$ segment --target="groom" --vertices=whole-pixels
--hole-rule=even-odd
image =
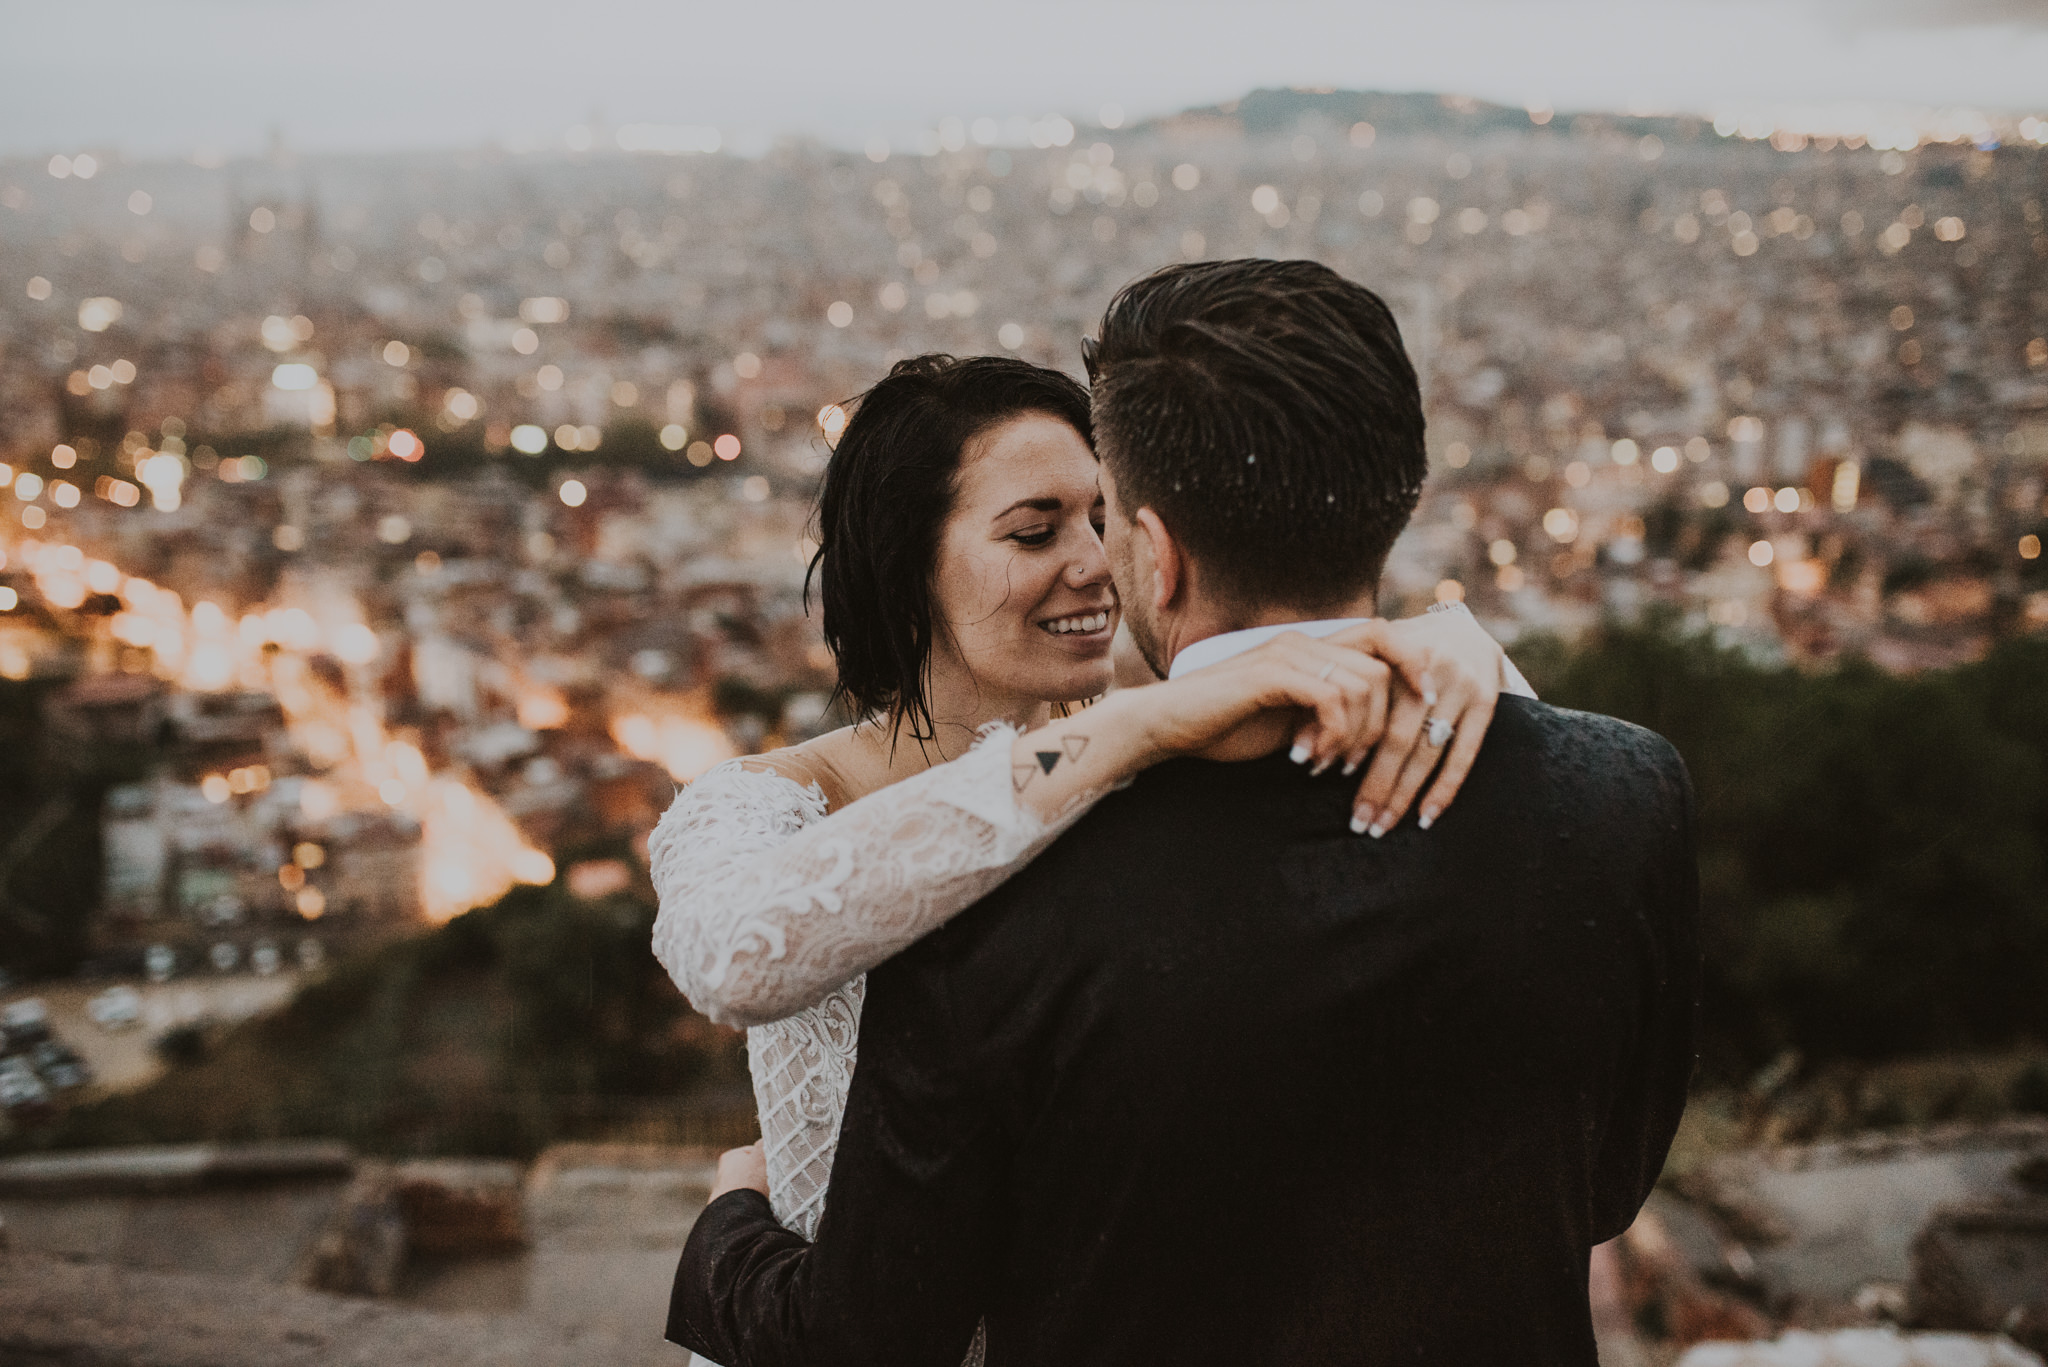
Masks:
[[[1000,890],[869,976],[859,1055],[817,1242],[781,1229],[757,1190],[718,1194],[692,1230],[676,1277],[668,1337],[721,1363],[957,1367],[982,1321],[992,1364],[1595,1364],[1587,1300],[1588,1250],[1627,1227],[1658,1176],[1693,1066],[1697,897],[1690,790],[1679,758],[1661,738],[1623,723],[1505,696],[1458,803],[1427,830],[1408,824],[1375,841],[1350,834],[1351,779],[1309,776],[1282,756],[1245,764],[1169,761],[1110,796]],[[1291,623],[1316,633],[1374,613],[1377,579],[1425,476],[1422,404],[1393,320],[1379,297],[1312,262],[1235,261],[1174,267],[1132,284],[1112,303],[1090,360],[1110,559],[1132,637],[1161,674],[1223,659]]]

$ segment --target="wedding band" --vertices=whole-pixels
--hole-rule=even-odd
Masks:
[[[1428,744],[1435,748],[1441,748],[1448,744],[1455,733],[1455,726],[1445,719],[1432,717],[1428,722],[1425,735]]]
[[[1319,681],[1327,681],[1334,672],[1336,665],[1336,661],[1331,661],[1326,663],[1325,667],[1318,676]]]

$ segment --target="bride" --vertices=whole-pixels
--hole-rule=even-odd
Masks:
[[[680,793],[649,841],[659,903],[653,949],[693,1005],[716,1022],[744,1026],[763,1139],[721,1163],[721,1186],[760,1186],[784,1226],[812,1238],[821,1213],[856,1047],[865,973],[978,900],[1136,772],[1173,755],[1249,760],[1293,742],[1291,757],[1315,770],[1366,767],[1352,829],[1376,837],[1400,821],[1435,772],[1418,812],[1425,827],[1457,793],[1504,687],[1528,691],[1497,645],[1461,610],[1398,623],[1312,624],[1223,662],[1144,688],[1110,686],[1151,672],[1112,659],[1119,609],[1099,537],[1102,515],[1085,389],[1066,375],[1012,359],[928,356],[901,362],[860,400],[829,465],[820,501],[823,626],[844,693],[864,720],[796,746],[716,766]],[[1441,721],[1456,723],[1448,750],[1435,748]]]

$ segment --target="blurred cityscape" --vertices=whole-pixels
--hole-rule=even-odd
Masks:
[[[1462,596],[1508,640],[1666,606],[1766,656],[1825,662],[1848,651],[1900,672],[1979,658],[1998,636],[2048,627],[2040,545],[2048,492],[2048,123],[1819,132],[1500,108],[1454,98],[1273,91],[1133,127],[946,120],[914,151],[783,144],[752,160],[721,154],[711,128],[572,129],[567,150],[404,156],[133,164],[91,149],[0,167],[1,670],[42,764],[106,778],[94,814],[55,784],[0,864],[7,914],[130,973],[317,964],[333,936],[447,917],[553,875],[561,852],[642,839],[677,783],[719,760],[823,725],[830,667],[802,601],[808,503],[848,398],[907,354],[1006,350],[1072,369],[1079,339],[1117,286],[1170,260],[1243,254],[1312,254],[1391,298],[1427,385],[1434,479],[1388,574],[1386,611]],[[81,821],[98,829],[96,884],[59,909],[22,869],[37,839]],[[616,859],[579,875],[599,890],[631,875]]]
[[[904,355],[1005,350],[1072,369],[1079,340],[1117,286],[1170,260],[1243,254],[1314,255],[1392,299],[1427,386],[1434,479],[1389,572],[1386,611],[1462,596],[1508,640],[1665,605],[1764,655],[1823,662],[1849,651],[1901,672],[1981,657],[1997,636],[2048,627],[2040,547],[2048,489],[2048,123],[1818,132],[1501,108],[1455,98],[1274,91],[1134,127],[946,120],[914,151],[783,144],[752,160],[720,154],[711,128],[572,129],[567,150],[404,156],[133,164],[91,149],[0,167],[0,478],[10,489],[0,532],[0,666],[48,763],[107,774],[86,949],[148,974],[315,963],[336,934],[446,917],[553,874],[561,851],[643,837],[672,791],[715,760],[820,726],[832,675],[802,598],[808,503],[848,398]],[[2,866],[9,915],[38,916],[36,887]],[[628,876],[614,861],[581,875],[594,888]]]
[[[804,606],[810,501],[850,398],[907,355],[1006,351],[1078,372],[1079,343],[1118,286],[1169,261],[1242,255],[1314,256],[1389,297],[1425,382],[1433,478],[1383,586],[1386,613],[1462,597],[1505,642],[1575,638],[1604,623],[1668,619],[1770,667],[1861,659],[1900,677],[1971,663],[2048,622],[2048,121],[1959,114],[1864,126],[1559,113],[1444,97],[1273,90],[1162,120],[946,119],[914,146],[786,144],[733,156],[710,127],[573,128],[561,146],[438,154],[135,162],[98,147],[0,165],[0,981],[20,980],[0,1025],[0,1108],[31,1125],[70,1095],[107,1095],[205,1054],[199,1026],[274,1012],[318,969],[503,899],[497,921],[379,964],[420,1001],[460,997],[460,954],[568,964],[589,950],[583,929],[534,949],[535,897],[647,899],[644,839],[676,788],[717,761],[834,726],[831,661]],[[666,997],[611,1025],[584,979],[558,990],[644,1088],[734,1082],[735,1051]],[[434,1146],[530,1152],[554,1135],[499,1118]],[[234,1058],[193,1091],[192,1112],[248,1104]],[[369,1012],[344,987],[294,1009],[324,1032]],[[384,1112],[304,1111],[355,1143],[390,1134]],[[446,1097],[468,1076],[431,1048],[411,1088]],[[612,926],[609,954],[647,977],[642,930]],[[426,1006],[429,1042],[491,1033]],[[1875,1274],[1860,1262],[1825,1293],[1846,1305]],[[2014,1063],[1999,1095],[2048,1086]],[[538,1048],[505,1031],[507,1069]]]

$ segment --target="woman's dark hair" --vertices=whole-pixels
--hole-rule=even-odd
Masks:
[[[807,598],[811,574],[821,579],[823,637],[839,665],[837,691],[861,714],[885,714],[893,725],[908,720],[912,738],[932,737],[928,672],[934,635],[933,578],[941,530],[952,509],[962,452],[975,437],[1012,418],[1038,412],[1068,423],[1087,440],[1092,436],[1088,390],[1063,373],[1008,357],[957,358],[934,353],[904,360],[857,400],[825,473],[818,506],[819,547],[806,578]]]

